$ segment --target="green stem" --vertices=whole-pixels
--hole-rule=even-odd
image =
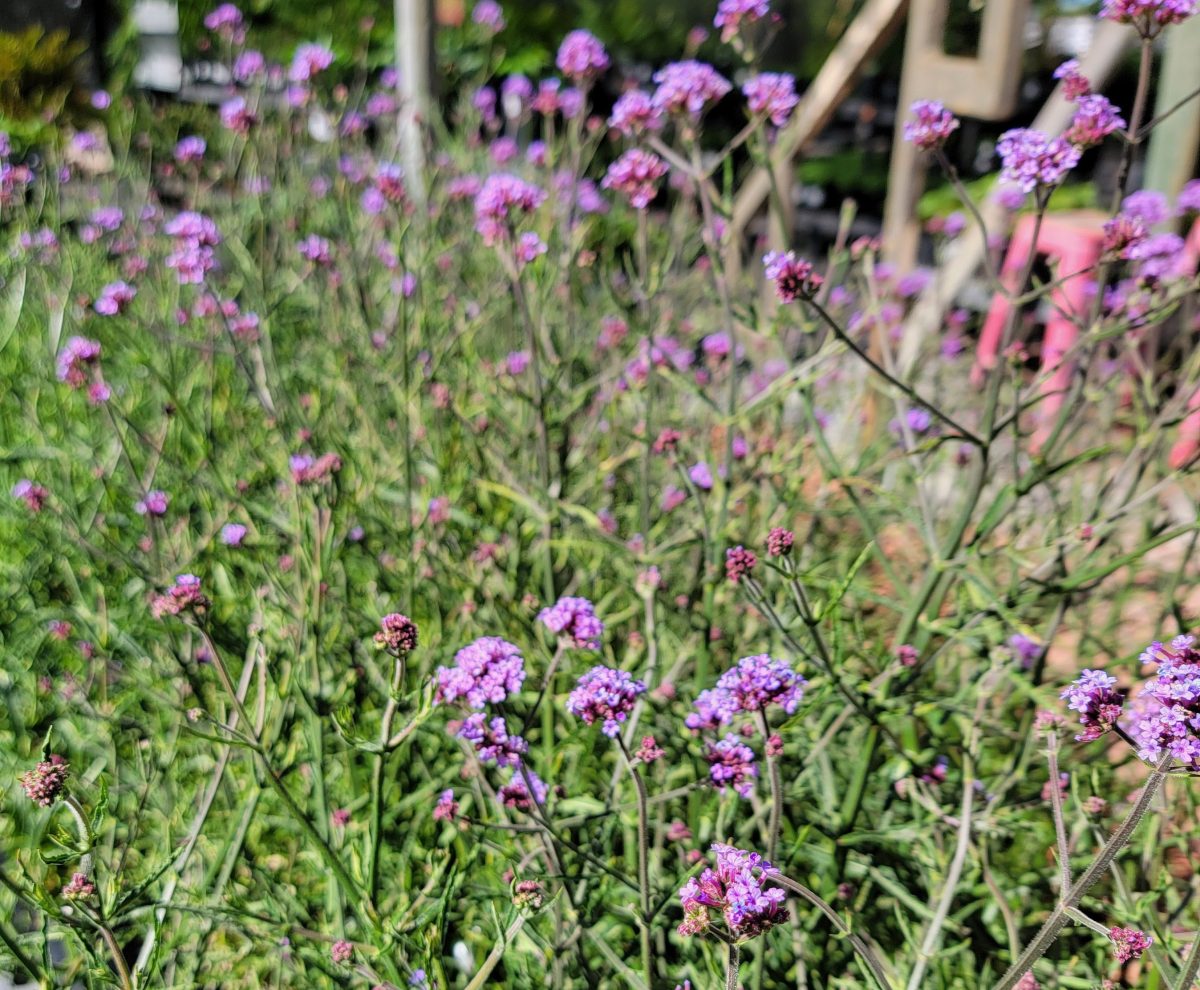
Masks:
[[[637,800],[638,866],[638,881],[641,913],[640,928],[642,960],[647,986],[652,988],[654,983],[654,969],[652,945],[650,936],[651,894],[649,875],[649,827],[647,809],[648,800],[645,784],[623,740],[617,735],[617,740],[635,786]]]

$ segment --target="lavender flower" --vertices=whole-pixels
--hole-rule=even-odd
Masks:
[[[343,939],[339,939],[332,944],[330,951],[332,961],[337,964],[342,964],[348,962],[351,958],[353,954],[353,945],[348,941]]]
[[[721,29],[721,41],[728,44],[741,30],[743,26],[758,22],[769,15],[769,0],[720,0],[713,23],[714,27]]]
[[[27,479],[20,479],[11,489],[12,497],[24,502],[29,511],[36,513],[41,511],[50,494],[46,488]]]
[[[793,546],[795,537],[792,531],[779,527],[771,529],[766,542],[768,554],[773,557],[785,556],[789,554]]]
[[[222,125],[233,133],[243,136],[247,136],[252,128],[258,121],[258,117],[243,97],[238,96],[230,99],[221,104],[218,112]]]
[[[418,627],[415,622],[406,616],[398,613],[390,613],[382,617],[380,624],[381,628],[374,636],[376,646],[387,651],[395,656],[404,656],[416,649],[419,641]]]
[[[1001,181],[1015,184],[1027,193],[1038,187],[1049,188],[1058,185],[1079,161],[1081,149],[1062,138],[1052,138],[1042,132],[1030,129],[1018,128],[1004,132],[996,146],[1002,162]]]
[[[1101,95],[1082,95],[1078,100],[1076,113],[1063,136],[1071,144],[1084,148],[1099,144],[1108,136],[1124,128],[1126,124],[1115,106]]]
[[[613,189],[625,195],[636,209],[645,209],[657,195],[658,183],[667,172],[667,166],[657,155],[639,148],[635,148],[626,151],[611,164],[601,184],[605,189]]]
[[[1143,37],[1152,37],[1165,26],[1181,22],[1197,12],[1197,0],[1104,0],[1100,12],[1100,17],[1120,23],[1132,23]]]
[[[472,19],[474,23],[483,27],[493,34],[499,33],[506,26],[501,5],[493,0],[480,0],[475,5],[472,14]]]
[[[568,33],[561,44],[556,59],[556,66],[563,75],[579,84],[590,84],[609,67],[610,61],[602,43],[586,30],[577,29]]]
[[[1080,723],[1085,730],[1075,738],[1080,741],[1093,741],[1115,726],[1123,711],[1124,693],[1115,690],[1116,678],[1101,671],[1083,670],[1076,681],[1062,692],[1061,698],[1068,701],[1068,708],[1080,712]]]
[[[1063,95],[1065,99],[1072,102],[1091,93],[1090,81],[1080,72],[1079,62],[1073,58],[1056,67],[1053,78],[1061,81],[1063,88]]]
[[[538,620],[574,648],[596,650],[600,650],[600,639],[604,631],[604,624],[596,615],[593,604],[587,599],[579,597],[565,597],[560,599],[551,607],[542,609],[537,616]]]
[[[140,515],[155,517],[161,517],[165,515],[168,509],[170,498],[163,490],[152,490],[146,493],[145,497],[136,502],[134,508],[135,512]]]
[[[784,253],[773,251],[766,254],[763,259],[765,276],[776,284],[776,295],[783,303],[791,303],[800,300],[813,298],[824,280],[809,262],[798,258],[790,251]]]
[[[439,667],[436,673],[437,680],[436,701],[440,703],[463,699],[470,708],[482,709],[489,703],[502,703],[510,694],[518,692],[525,678],[524,659],[516,646],[498,637],[481,637],[456,652],[454,668]]]
[[[547,785],[528,767],[513,767],[510,771],[510,778],[497,792],[497,799],[502,806],[522,811],[528,812],[545,803],[548,793]],[[526,781],[527,776],[533,788],[532,799]]]
[[[750,112],[755,115],[765,115],[777,127],[783,127],[800,100],[795,90],[795,81],[792,75],[781,73],[760,73],[747,80],[742,87]]]
[[[502,767],[519,767],[528,748],[526,741],[518,735],[509,735],[505,718],[497,716],[488,721],[481,711],[469,716],[462,724],[457,735],[473,744],[481,761],[485,763],[493,763]]]
[[[661,130],[664,122],[663,110],[657,105],[651,95],[642,90],[634,89],[622,94],[615,103],[608,123],[612,128],[625,137],[638,137],[644,133]]]
[[[288,75],[290,81],[294,83],[304,83],[331,66],[334,60],[334,53],[326,47],[316,44],[309,43],[300,45],[295,51]]]
[[[155,596],[151,603],[151,613],[156,618],[161,618],[167,615],[177,615],[188,610],[199,612],[205,611],[209,604],[201,589],[200,579],[190,573],[177,576],[175,583],[166,593]]]
[[[192,164],[200,162],[205,155],[207,147],[206,142],[202,137],[194,136],[188,136],[179,140],[174,149],[174,158],[178,164]]]
[[[57,754],[51,754],[48,759],[38,763],[34,768],[21,775],[18,779],[27,797],[37,805],[48,807],[58,799],[65,789],[69,775],[69,765],[63,757]]]
[[[719,100],[731,91],[731,84],[710,65],[692,59],[679,62],[670,63],[653,75],[653,81],[659,85],[653,96],[655,105],[667,112],[698,118],[709,104]]]
[[[910,111],[915,117],[904,124],[904,139],[923,151],[932,151],[942,147],[951,134],[960,126],[957,118],[938,101],[926,100],[918,100],[911,105]]]
[[[1114,947],[1113,952],[1117,961],[1123,963],[1138,959],[1153,943],[1153,937],[1146,934],[1140,930],[1114,927],[1108,931],[1108,936]]]
[[[220,535],[221,540],[224,545],[232,547],[240,547],[247,532],[247,526],[236,523],[228,523],[222,527]]]
[[[1138,746],[1139,757],[1153,763],[1159,762],[1165,751],[1192,773],[1200,769],[1200,737],[1197,732],[1200,722],[1200,650],[1195,649],[1195,639],[1191,636],[1179,636],[1167,646],[1155,641],[1141,656],[1142,663],[1156,663],[1159,668],[1156,676],[1146,685],[1141,697],[1150,701],[1147,709],[1134,725],[1131,733]]]
[[[546,195],[542,189],[506,172],[488,176],[475,198],[475,227],[486,245],[490,246],[507,237],[518,216],[536,210],[544,200]]]
[[[747,549],[743,546],[739,545],[726,550],[725,559],[725,568],[727,579],[734,584],[738,584],[744,578],[749,576],[757,564],[757,558],[753,551]]]
[[[603,733],[611,738],[617,736],[620,726],[634,706],[637,696],[646,691],[645,683],[633,679],[628,672],[601,665],[597,665],[581,677],[576,688],[570,694],[566,706],[568,711],[589,725],[601,720]]]
[[[101,351],[100,342],[77,336],[68,339],[67,343],[58,354],[56,361],[56,373],[58,380],[76,389],[80,388],[88,382],[88,368],[98,362]]]
[[[681,935],[694,935],[704,932],[712,922],[711,912],[719,912],[732,935],[739,941],[760,935],[785,919],[783,908],[784,894],[780,888],[766,888],[766,880],[775,868],[759,855],[717,842],[711,848],[716,857],[716,869],[708,868],[697,878],[690,879],[679,892],[686,920],[678,927]]]
[[[61,889],[61,895],[65,900],[72,901],[86,900],[95,894],[95,886],[88,878],[86,874],[81,872],[74,872],[70,881]]]
[[[710,776],[714,784],[723,792],[729,786],[742,798],[750,798],[758,772],[753,750],[743,741],[742,737],[734,733],[729,733],[720,741],[707,743],[704,756],[710,767]]]
[[[99,315],[114,316],[124,312],[137,294],[137,289],[123,281],[117,281],[105,285],[95,303],[94,308]]]

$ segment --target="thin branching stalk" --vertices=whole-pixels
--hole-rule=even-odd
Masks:
[[[1070,891],[1072,880],[1069,857],[1069,847],[1065,826],[1058,759],[1058,739],[1056,730],[1052,728],[1047,733],[1047,754],[1052,814],[1054,821],[1060,873],[1060,897],[1067,897]]]
[[[771,744],[771,733],[765,710],[759,709],[758,713],[759,729],[763,739],[771,794],[771,808],[768,829],[767,860],[775,864],[781,831],[783,798],[783,788],[779,758],[773,751]]]
[[[738,990],[740,951],[738,944],[732,942],[727,945],[727,956],[725,982],[725,990]]]
[[[629,751],[618,735],[617,741],[625,760],[631,777],[635,785],[637,808],[638,866],[638,880],[641,914],[639,926],[644,973],[648,986],[653,986],[655,974],[650,925],[652,898],[649,874],[649,828],[647,792],[644,781]]]

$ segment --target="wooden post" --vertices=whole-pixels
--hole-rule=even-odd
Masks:
[[[394,0],[396,69],[399,77],[399,92],[398,135],[408,191],[420,205],[426,201],[424,124],[430,113],[433,57],[433,0]]]
[[[1144,187],[1165,193],[1171,201],[1175,200],[1185,183],[1196,176],[1197,152],[1200,148],[1200,100],[1192,99],[1155,127],[1152,133],[1146,163]],[[1200,17],[1193,17],[1165,33],[1166,53],[1162,63],[1154,112],[1156,116],[1170,110],[1186,97],[1200,88]]]
[[[1015,110],[1024,31],[1030,0],[990,0],[984,8],[977,58],[947,55],[944,51],[944,38],[949,0],[912,0],[909,18],[883,228],[883,257],[903,271],[915,264],[920,231],[915,215],[916,204],[924,188],[925,159],[903,136],[903,123],[912,102],[921,99],[937,99],[957,114],[988,120],[1005,119]]]
[[[900,25],[910,0],[869,0],[846,31],[806,92],[792,119],[778,134],[770,163],[777,176],[789,178],[784,190],[790,187],[791,163],[828,123],[839,104],[847,97],[859,80],[866,65],[888,42]],[[747,177],[737,194],[732,211],[730,246],[725,262],[728,272],[740,271],[740,243],[742,234],[769,195],[770,180],[766,171],[759,167]]]
[[[987,247],[977,225],[969,222],[967,231],[959,238],[953,255],[939,270],[936,277],[915,305],[906,322],[897,363],[900,377],[907,375],[915,364],[923,341],[940,327],[943,316],[967,281],[979,267]],[[1115,70],[1123,54],[1135,37],[1131,27],[1103,20],[1097,27],[1088,51],[1081,61],[1081,71],[1091,81],[1095,91],[1101,91]],[[1052,135],[1060,134],[1068,125],[1074,113],[1075,105],[1061,98],[1061,85],[1054,92],[1030,126]],[[1003,229],[1007,211],[991,201],[980,204],[980,212],[989,233],[997,233]]]

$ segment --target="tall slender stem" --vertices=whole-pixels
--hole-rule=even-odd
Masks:
[[[1091,865],[1079,878],[1066,898],[1062,899],[1030,943],[1000,980],[993,986],[992,990],[1011,990],[1035,962],[1044,955],[1068,920],[1068,910],[1077,907],[1088,890],[1109,867],[1116,855],[1128,842],[1164,781],[1171,757],[1168,752],[1151,773],[1136,804]]]
[[[783,791],[781,773],[778,757],[773,753],[770,741],[770,730],[765,711],[759,708],[758,714],[759,728],[763,738],[765,756],[768,768],[772,804],[770,814],[768,830],[767,856],[768,862],[775,863],[781,829]]]
[[[367,871],[369,896],[373,902],[378,892],[380,852],[382,844],[382,792],[387,758],[390,751],[388,744],[391,737],[392,727],[398,703],[397,699],[403,683],[405,665],[402,657],[396,656],[393,660],[393,668],[389,694],[381,720],[379,743],[380,749],[375,757],[371,782],[371,829]]]
[[[1069,848],[1067,840],[1063,811],[1058,760],[1058,740],[1056,731],[1052,728],[1047,735],[1047,754],[1050,779],[1050,793],[1058,853],[1060,872],[1060,897],[1065,897],[1069,894],[1072,881],[1069,858]]]
[[[647,986],[653,988],[654,981],[653,950],[650,935],[650,919],[652,915],[652,902],[649,875],[649,827],[647,810],[648,800],[645,784],[623,740],[617,735],[617,741],[624,757],[635,786],[637,803],[638,865],[638,879],[641,913],[640,933],[643,962]]]
[[[739,965],[740,961],[740,951],[739,946],[735,943],[730,943],[727,948],[727,959],[725,983],[725,990],[738,990]]]

